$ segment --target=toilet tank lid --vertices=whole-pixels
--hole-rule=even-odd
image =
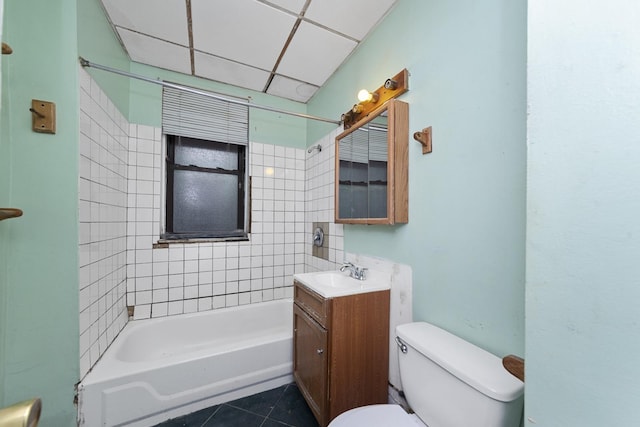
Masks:
[[[401,340],[458,378],[485,395],[500,401],[509,402],[518,398],[524,393],[524,384],[505,369],[500,358],[440,328],[425,322],[417,322],[396,326],[396,334]]]

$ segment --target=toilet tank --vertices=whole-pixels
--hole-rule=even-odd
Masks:
[[[401,325],[396,328],[396,334],[400,341],[398,350],[401,382],[409,407],[430,427],[519,427],[523,406],[524,383],[505,370],[500,358],[446,331],[428,323],[417,322]],[[406,344],[406,352],[403,351],[400,344]]]

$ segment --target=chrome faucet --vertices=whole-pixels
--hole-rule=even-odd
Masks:
[[[340,269],[341,272],[344,272],[345,270],[349,270],[350,277],[362,281],[366,279],[366,271],[369,269],[362,267],[358,267],[347,261],[343,263]]]

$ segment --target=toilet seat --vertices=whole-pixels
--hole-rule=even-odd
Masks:
[[[399,405],[393,404],[380,404],[360,407],[350,410],[341,414],[332,421],[330,423],[328,427],[427,427],[416,415],[406,413]]]

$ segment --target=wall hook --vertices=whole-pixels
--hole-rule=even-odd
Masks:
[[[29,111],[41,118],[43,118],[46,116],[37,111],[33,108],[29,108]]]
[[[3,42],[1,44],[2,50],[2,54],[12,54],[13,51],[11,47],[7,44]]]
[[[422,154],[432,153],[432,127],[430,126],[425,128],[420,132],[415,132],[413,136],[415,140],[419,142],[422,146]]]
[[[32,99],[31,106],[29,110],[32,114],[32,130],[35,132],[41,133],[56,134],[56,124],[55,103],[47,101]]]

